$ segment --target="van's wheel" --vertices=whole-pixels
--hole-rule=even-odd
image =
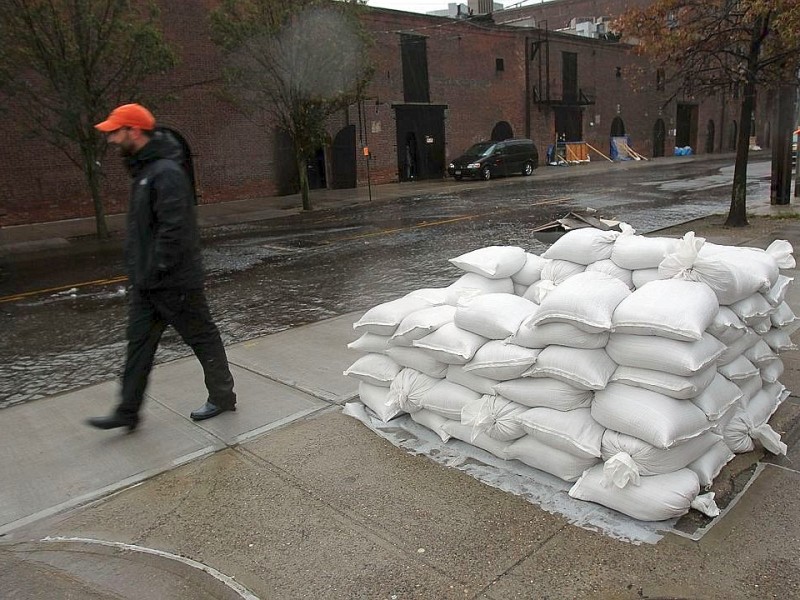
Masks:
[[[530,176],[533,172],[534,168],[532,163],[529,161],[525,163],[525,164],[522,172],[523,176]]]
[[[455,181],[460,181],[462,180],[462,176],[460,175],[454,175],[453,177]]]
[[[491,178],[491,171],[489,167],[484,167],[482,173],[482,179],[486,181],[490,180]]]

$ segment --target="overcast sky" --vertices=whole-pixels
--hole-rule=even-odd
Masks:
[[[412,12],[425,13],[438,10],[446,10],[450,2],[456,3],[458,0],[368,0],[368,6],[387,8]],[[520,0],[503,0],[499,2],[505,6],[518,3]],[[467,0],[460,0],[461,4],[467,4]]]

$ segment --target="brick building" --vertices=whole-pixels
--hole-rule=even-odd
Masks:
[[[447,163],[475,141],[529,136],[538,145],[543,165],[546,149],[560,136],[569,141],[584,141],[607,154],[611,136],[627,135],[634,150],[646,156],[671,155],[674,145],[690,145],[698,153],[732,149],[735,138],[736,106],[724,98],[684,99],[663,106],[668,95],[656,73],[626,45],[610,40],[555,31],[554,23],[569,27],[571,15],[589,18],[613,15],[612,7],[631,3],[611,0],[560,0],[497,12],[490,16],[457,19],[374,8],[364,11],[363,21],[376,40],[373,52],[375,73],[364,99],[328,123],[329,142],[309,160],[311,187],[351,187],[410,179],[443,178]],[[200,204],[292,193],[296,188],[291,143],[280,131],[260,129],[218,98],[222,57],[210,40],[207,15],[215,0],[185,0],[180,3],[161,1],[165,35],[181,57],[181,64],[167,76],[148,82],[156,91],[167,92],[175,99],[153,108],[161,126],[171,129],[187,149]],[[0,198],[7,213],[5,226],[93,216],[93,207],[80,170],[42,141],[29,137],[17,122],[12,109],[0,121],[5,141],[0,150]],[[104,195],[108,215],[126,211],[128,181],[117,158],[109,151],[105,167]],[[520,26],[534,18],[539,27]]]

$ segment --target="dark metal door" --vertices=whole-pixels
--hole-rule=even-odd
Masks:
[[[445,148],[444,105],[395,105],[397,130],[396,130],[398,170],[401,182],[412,179],[430,179],[443,177],[445,170]]]
[[[334,139],[332,148],[331,167],[331,174],[332,178],[331,185],[331,189],[355,188],[357,184],[356,151],[356,130],[355,125],[348,125],[339,130]]]

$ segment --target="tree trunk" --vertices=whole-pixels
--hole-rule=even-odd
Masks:
[[[762,43],[767,33],[770,19],[768,14],[756,18],[753,26],[747,65],[746,78],[740,112],[740,124],[735,163],[731,203],[728,217],[725,224],[732,227],[748,226],[746,207],[747,170],[749,153],[749,140],[751,133],[751,123],[755,102],[756,76]]]
[[[782,84],[779,89],[778,102],[778,111],[777,125],[774,129],[772,145],[771,194],[770,199],[772,205],[786,205],[790,204],[791,178],[791,137],[794,130],[793,121],[794,121],[796,88],[790,84]]]
[[[312,210],[309,195],[309,187],[307,167],[307,160],[305,154],[299,151],[296,154],[296,160],[298,171],[300,190],[302,201],[302,209],[308,211]]]
[[[747,168],[748,163],[752,113],[755,103],[754,95],[756,86],[749,82],[745,86],[744,96],[741,103],[740,112],[740,125],[738,134],[730,209],[725,225],[733,227],[742,227],[748,225],[746,207]]]
[[[100,192],[100,170],[97,164],[94,153],[90,149],[82,148],[82,152],[84,157],[84,171],[91,195],[94,208],[96,225],[96,234],[99,240],[106,240],[110,238],[105,216],[105,211]]]

